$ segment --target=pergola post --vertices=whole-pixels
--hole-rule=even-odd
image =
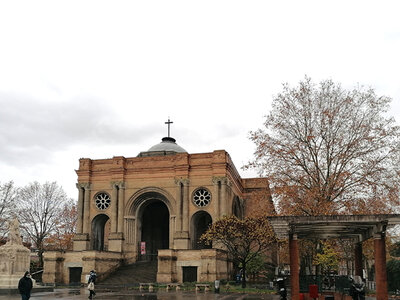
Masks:
[[[357,275],[363,278],[363,273],[362,254],[362,244],[361,242],[357,242],[354,247],[354,254],[355,262],[354,260],[355,270],[355,274],[357,277]]]
[[[297,235],[293,234],[289,234],[289,243],[290,265],[290,273],[291,295],[291,299],[294,300],[298,300],[299,298],[299,255]]]
[[[372,215],[333,215],[311,216],[272,216],[268,218],[278,238],[289,238],[290,272],[291,270],[291,300],[299,300],[299,255],[297,238],[301,239],[332,238],[344,238],[356,240],[360,243],[354,247],[356,260],[355,265],[356,270],[355,275],[363,276],[362,257],[362,242],[374,236],[374,242],[376,293],[376,300],[388,300],[388,290],[386,268],[386,260],[385,233],[388,228],[400,224],[400,214],[376,214]]]
[[[388,298],[387,278],[386,267],[386,254],[385,237],[385,233],[379,233],[374,235],[374,248],[375,270],[376,294],[376,300],[387,300]]]

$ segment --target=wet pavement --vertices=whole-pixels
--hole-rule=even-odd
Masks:
[[[240,300],[280,300],[278,295],[263,294],[261,295],[234,293],[223,293],[217,294],[213,292],[175,291],[163,291],[153,292],[133,290],[122,290],[118,291],[99,291],[93,299],[110,300],[120,300],[124,299],[129,300]],[[54,299],[63,300],[88,299],[89,293],[87,289],[83,288],[66,288],[64,289],[56,289],[52,292],[46,292],[32,293],[30,300],[47,300]],[[21,299],[20,295],[0,295],[0,300],[17,300]]]

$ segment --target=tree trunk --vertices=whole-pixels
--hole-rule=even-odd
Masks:
[[[39,266],[37,267],[42,268],[44,267],[43,255],[44,249],[43,244],[43,240],[37,240],[36,243],[37,248],[38,252],[39,264]]]
[[[43,254],[44,251],[43,250],[39,250],[38,252],[39,262],[39,268],[43,268],[44,267]]]
[[[242,264],[242,288],[246,288],[246,265],[244,264]]]

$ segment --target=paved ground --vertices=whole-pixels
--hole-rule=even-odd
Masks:
[[[240,300],[279,300],[279,296],[275,295],[258,295],[240,294],[226,293],[216,294],[213,292],[201,292],[177,291],[159,291],[154,293],[134,291],[128,290],[130,291],[104,292],[98,292],[94,299],[103,300],[162,300]],[[33,300],[51,300],[55,299],[60,300],[67,300],[88,299],[88,290],[81,288],[83,289],[56,289],[52,292],[33,293],[30,299]],[[18,300],[22,298],[18,295],[0,295],[0,300]]]

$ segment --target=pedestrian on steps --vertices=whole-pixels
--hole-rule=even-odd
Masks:
[[[89,274],[88,285],[88,289],[90,293],[89,297],[87,298],[92,299],[96,294],[94,288],[95,290],[95,286],[97,275],[95,271],[96,270],[91,270]]]

